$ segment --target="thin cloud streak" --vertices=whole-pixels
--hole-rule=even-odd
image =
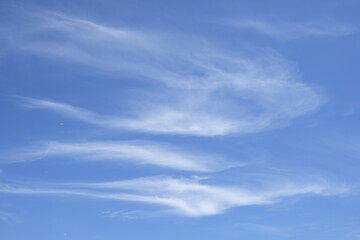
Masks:
[[[52,101],[28,99],[29,105],[50,109],[92,124],[134,131],[143,131],[153,133],[207,136],[252,133],[280,127],[289,123],[292,119],[306,114],[318,108],[324,100],[322,94],[314,87],[298,81],[297,75],[288,62],[276,53],[265,53],[260,57],[246,57],[242,54],[229,53],[213,46],[203,39],[160,33],[149,33],[145,31],[110,27],[94,22],[51,12],[40,12],[37,21],[33,20],[31,27],[26,28],[26,34],[17,37],[13,44],[18,50],[53,58],[58,61],[70,61],[121,77],[132,76],[138,81],[146,81],[156,84],[157,89],[151,91],[155,97],[144,100],[134,99],[129,111],[132,117],[104,116],[73,106]],[[57,38],[43,37],[39,41],[38,34],[42,36],[49,34],[57,34]]]
[[[209,136],[218,135],[224,135],[232,132],[233,128],[239,124],[234,121],[224,119],[219,116],[215,117],[207,116],[201,116],[197,114],[190,116],[191,113],[177,112],[176,110],[164,109],[147,116],[140,116],[137,118],[133,119],[102,115],[96,113],[89,110],[62,103],[46,100],[21,97],[23,100],[22,105],[29,108],[39,108],[51,110],[64,116],[79,120],[87,123],[96,125],[107,128],[112,128],[122,130],[140,131],[151,132],[166,134],[171,133]]]
[[[223,158],[209,155],[187,152],[177,147],[171,145],[148,141],[124,141],[82,142],[78,143],[74,142],[58,142],[52,141],[41,145],[40,147],[34,147],[22,150],[20,149],[13,153],[2,155],[0,163],[4,164],[8,163],[25,162],[46,159],[56,156],[63,156],[75,161],[109,161],[115,163],[130,163],[144,165],[152,165],[160,167],[186,171],[207,172],[212,172],[221,171],[229,168],[242,166],[245,163],[237,162],[233,162],[225,161]]]
[[[303,22],[295,23],[297,22],[279,21],[265,21],[257,19],[242,19],[242,20],[233,21],[232,25],[238,28],[254,30],[258,33],[282,40],[293,40],[305,37],[316,36],[340,36],[349,35],[355,33],[358,29],[352,26],[341,25],[332,21],[311,21]]]
[[[100,216],[105,218],[114,219],[134,220],[141,219],[151,218],[163,216],[166,212],[163,213],[159,211],[159,212],[150,211],[132,210],[107,210],[109,211],[105,211],[101,212]]]
[[[187,106],[178,106],[176,102],[173,108],[159,105],[144,111],[140,112],[134,117],[109,116],[96,113],[89,110],[58,102],[46,100],[30,98],[23,98],[25,104],[22,105],[32,108],[39,108],[51,110],[71,118],[106,128],[112,128],[122,130],[138,131],[162,134],[179,134],[205,136],[209,136],[226,135],[236,133],[242,134],[257,132],[279,127],[291,119],[305,114],[317,108],[322,101],[321,97],[305,86],[299,86],[299,89],[291,93],[286,92],[287,86],[278,94],[277,99],[264,95],[258,97],[261,101],[262,113],[253,113],[249,106],[245,103],[241,102],[240,96],[234,96],[239,98],[239,102],[232,102],[226,99],[222,102],[215,99],[206,99],[205,102],[198,103],[197,100],[185,99],[182,104]],[[292,97],[287,95],[292,93]],[[303,92],[305,96],[301,96]]]
[[[1,211],[0,212],[0,222],[11,223],[16,223],[18,222],[18,218],[12,213]]]
[[[161,205],[167,207],[173,213],[193,217],[197,217],[220,214],[233,207],[256,205],[266,205],[275,203],[279,201],[283,198],[306,194],[323,195],[335,195],[344,193],[347,189],[334,186],[324,181],[301,183],[292,182],[290,181],[274,184],[270,187],[260,187],[257,189],[249,189],[234,187],[213,186],[202,183],[197,179],[176,178],[161,176],[122,181],[93,183],[70,183],[57,185],[57,188],[38,188],[22,187],[10,185],[0,185],[0,192],[12,194],[49,195],[73,195],[94,198],[113,200],[130,201]]]

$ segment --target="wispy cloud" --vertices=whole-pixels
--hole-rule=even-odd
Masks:
[[[240,28],[253,30],[261,34],[276,38],[280,40],[292,40],[304,37],[315,36],[339,36],[348,35],[353,33],[357,31],[357,28],[353,26],[345,25],[340,24],[333,21],[327,21],[323,20],[300,22],[291,22],[283,20],[283,21],[276,20],[274,21],[254,19],[243,19],[232,22],[232,24],[237,27]]]
[[[94,198],[113,200],[140,202],[165,206],[174,213],[192,217],[196,217],[219,214],[231,208],[241,206],[273,204],[286,197],[307,194],[326,195],[340,194],[347,190],[345,188],[337,187],[325,181],[303,182],[288,181],[273,183],[267,186],[262,186],[255,188],[244,188],[225,186],[218,186],[201,183],[199,179],[174,178],[162,176],[150,177],[124,181],[93,183],[69,183],[50,188],[33,188],[2,184],[0,187],[0,192],[15,194],[72,195]]]
[[[30,105],[54,110],[86,122],[103,126],[156,133],[185,134],[207,136],[224,135],[234,133],[251,133],[278,127],[287,123],[292,119],[315,110],[323,101],[321,93],[314,87],[299,81],[296,72],[288,62],[278,54],[269,52],[261,54],[261,57],[251,57],[241,53],[230,53],[212,45],[204,39],[186,36],[175,36],[171,34],[106,26],[92,21],[76,18],[53,12],[42,12],[29,20],[31,26],[23,27],[25,31],[12,42],[14,47],[25,52],[51,57],[58,61],[69,61],[80,64],[115,75],[120,79],[126,76],[132,76],[138,81],[147,81],[157,86],[151,90],[152,97],[142,100],[138,98],[133,100],[129,110],[130,118],[119,116],[105,116],[67,104],[36,99],[26,99]]]
[[[324,100],[323,96],[315,87],[300,81],[296,71],[291,64],[277,53],[267,52],[255,57],[240,53],[232,53],[213,46],[204,39],[143,30],[108,26],[92,21],[53,12],[40,12],[29,15],[29,22],[18,28],[25,31],[8,32],[14,36],[11,45],[20,51],[88,67],[89,71],[93,69],[117,76],[119,80],[131,76],[134,81],[150,83],[152,87],[144,90],[150,92],[146,99],[136,98],[125,109],[129,111],[121,115],[115,113],[107,115],[62,102],[51,100],[23,97],[19,98],[22,104],[29,108],[39,108],[53,111],[73,119],[105,128],[164,134],[183,134],[205,136],[252,133],[280,127],[289,123],[293,119],[306,114],[318,108]],[[173,213],[194,217],[220,214],[233,207],[272,204],[284,198],[305,194],[326,195],[343,193],[346,189],[322,180],[309,179],[305,182],[294,180],[274,181],[258,186],[259,178],[252,187],[228,186],[211,184],[200,178],[179,178],[160,176],[110,182],[30,185],[0,184],[0,192],[12,194],[69,195],[101,199],[138,202],[164,206]],[[152,142],[111,141],[77,142],[48,142],[38,148],[32,148],[13,156],[7,156],[9,162],[34,160],[45,157],[57,156],[76,157],[85,161],[95,161],[132,162],[138,164],[146,164],[186,171],[211,172],[233,167],[233,164],[216,157],[190,152],[168,145]]]
[[[99,114],[89,110],[62,103],[46,100],[30,98],[20,98],[24,100],[22,104],[23,106],[31,108],[41,108],[54,111],[68,117],[92,124],[107,128],[113,128],[121,130],[142,131],[148,132],[177,134],[188,134],[208,136],[228,134],[232,132],[237,124],[238,123],[234,120],[227,119],[220,116],[214,116],[204,115],[190,111],[188,112],[165,108],[166,109],[151,109],[148,113],[143,116],[139,116],[135,118],[127,118],[119,116],[108,116]],[[244,131],[248,131],[246,128]]]
[[[15,153],[2,154],[0,163],[8,163],[33,161],[54,156],[64,156],[73,159],[84,161],[110,161],[116,163],[121,163],[125,162],[137,164],[153,165],[168,168],[187,171],[209,172],[216,171],[220,171],[229,168],[244,165],[239,162],[230,162],[225,160],[219,156],[214,156],[207,154],[203,154],[187,152],[178,147],[173,146],[169,144],[147,141],[114,141],[92,142],[83,142],[79,143],[73,142],[58,142],[52,141],[33,147],[26,149],[17,149]]]
[[[283,227],[268,225],[258,223],[248,222],[240,222],[234,225],[237,226],[235,227],[253,231],[259,233],[263,233],[267,235],[289,235],[289,230]]]
[[[164,134],[184,134],[206,136],[226,135],[236,133],[240,134],[257,132],[282,126],[295,117],[303,115],[317,108],[323,100],[320,94],[310,87],[300,83],[272,83],[262,82],[258,85],[251,82],[243,82],[244,88],[252,88],[253,93],[244,92],[240,90],[233,93],[234,89],[219,89],[210,93],[190,92],[181,101],[178,93],[174,93],[172,98],[164,98],[162,102],[144,103],[145,107],[131,109],[132,117],[103,115],[92,111],[67,104],[48,100],[29,98],[23,98],[26,106],[34,108],[41,108],[54,111],[68,117],[107,128],[113,128],[121,130],[140,131]]]
[[[13,223],[17,223],[18,221],[18,219],[16,215],[15,214],[3,211],[0,210],[0,222]]]
[[[158,217],[163,215],[167,213],[163,212],[146,211],[136,210],[119,210],[113,211],[110,210],[106,211],[101,212],[100,216],[107,218],[114,219],[134,220],[141,219]]]

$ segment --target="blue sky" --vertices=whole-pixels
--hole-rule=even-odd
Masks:
[[[354,0],[276,1],[85,1],[5,1],[0,4],[0,83],[1,131],[0,148],[0,239],[106,240],[121,239],[248,239],[331,239],[354,240],[360,238],[359,151],[359,60],[360,3]]]

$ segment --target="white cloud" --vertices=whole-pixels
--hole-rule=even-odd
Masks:
[[[233,25],[239,28],[250,29],[255,31],[261,34],[276,38],[282,40],[292,40],[304,37],[315,36],[339,36],[348,35],[353,33],[357,31],[357,27],[342,25],[337,23],[333,21],[324,21],[326,20],[318,21],[297,22],[281,21],[267,21],[255,19],[242,19],[242,20],[233,21]]]
[[[92,183],[70,183],[59,185],[58,183],[55,188],[34,188],[5,185],[0,185],[0,192],[16,194],[40,194],[73,195],[112,200],[130,201],[161,205],[170,209],[174,213],[192,217],[196,217],[219,214],[231,208],[241,206],[272,204],[286,197],[307,194],[323,195],[340,194],[346,191],[346,189],[332,185],[325,181],[303,182],[288,181],[273,183],[269,185],[255,188],[246,188],[217,186],[204,184],[197,179],[174,178],[170,177],[159,176],[123,181]]]
[[[204,115],[193,112],[186,112],[169,109],[151,109],[148,113],[133,119],[117,116],[109,116],[98,114],[89,110],[62,103],[46,100],[30,98],[22,98],[24,101],[23,106],[31,108],[41,108],[51,110],[59,113],[65,116],[79,120],[84,122],[101,126],[107,128],[113,128],[123,130],[142,131],[160,133],[171,133],[201,135],[205,136],[222,135],[227,134],[232,132],[237,124],[234,120],[225,119],[220,116],[211,116],[204,114]]]
[[[67,156],[72,159],[87,161],[110,161],[116,163],[126,162],[138,164],[152,165],[180,170],[189,171],[207,172],[220,171],[229,168],[244,165],[239,162],[230,162],[226,161],[220,157],[212,156],[205,154],[192,153],[184,151],[181,149],[168,144],[162,144],[157,142],[143,141],[105,141],[101,142],[83,142],[79,143],[73,142],[48,142],[38,147],[34,147],[23,150],[17,150],[16,153],[6,154],[1,157],[1,163],[8,163],[32,161],[55,156]]]
[[[129,112],[124,115],[107,115],[61,102],[34,98],[20,97],[25,107],[47,109],[80,121],[106,128],[166,134],[184,134],[206,136],[253,133],[283,126],[295,118],[306,114],[318,108],[323,101],[323,97],[315,87],[300,81],[290,63],[276,53],[265,52],[261,57],[252,57],[237,53],[231,53],[210,45],[206,40],[185,36],[177,36],[156,32],[148,32],[138,29],[111,27],[93,21],[76,18],[53,12],[33,13],[28,22],[19,28],[17,32],[7,29],[12,46],[18,50],[51,58],[56,61],[64,61],[88,66],[89,71],[96,69],[120,78],[131,76],[134,81],[146,81],[156,86],[146,99],[136,98],[128,108]],[[92,183],[72,183],[33,185],[0,184],[0,192],[12,194],[69,195],[111,200],[128,201],[160,205],[173,213],[194,217],[220,214],[231,208],[243,206],[273,204],[285,198],[305,194],[325,195],[340,194],[348,190],[319,179],[271,181],[267,180],[267,184],[257,185],[262,179],[254,179],[255,184],[250,187],[213,185],[205,182],[203,178],[177,178],[160,176],[123,181]],[[79,143],[67,142],[49,142],[39,148],[31,148],[12,156],[6,156],[9,162],[36,160],[43,157],[60,156],[76,157],[85,161],[94,161],[131,162],[137,164],[146,164],[186,171],[211,172],[233,167],[234,164],[212,156],[187,152],[172,146],[153,142],[131,141],[96,141]],[[308,35],[337,35],[333,32],[310,27],[297,26],[292,33],[287,26],[275,29],[265,23],[247,22],[242,27],[249,27],[268,35],[279,37],[289,36],[296,38]],[[114,212],[114,214],[127,214],[131,217],[134,212]],[[337,34],[342,34],[340,27]]]
[[[92,21],[69,17],[58,13],[44,12],[38,14],[37,22],[33,20],[22,36],[16,38],[15,47],[21,50],[50,57],[60,61],[72,61],[119,77],[130,76],[135,77],[136,81],[146,81],[155,84],[158,88],[150,90],[153,97],[146,96],[146,99],[136,98],[129,107],[129,117],[121,116],[105,116],[67,104],[36,99],[27,99],[29,105],[51,109],[86,122],[106,127],[167,134],[184,134],[206,136],[225,135],[235,133],[251,133],[278,127],[287,123],[292,119],[312,111],[322,103],[323,97],[314,87],[298,81],[296,73],[288,62],[277,54],[266,52],[260,57],[250,57],[243,54],[229,53],[213,46],[203,39],[155,32],[151,33],[145,31],[110,27]]]
[[[207,136],[225,135],[235,133],[252,133],[278,127],[294,118],[305,114],[317,108],[323,100],[322,96],[314,89],[304,84],[288,79],[264,79],[260,77],[246,77],[239,74],[240,82],[232,78],[230,83],[223,77],[224,82],[219,82],[219,86],[212,90],[188,90],[183,94],[178,94],[183,90],[171,89],[165,89],[167,96],[158,100],[148,101],[128,111],[134,116],[107,116],[67,104],[47,100],[28,98],[23,98],[27,106],[35,108],[42,108],[52,110],[69,117],[93,124],[108,128],[113,128],[122,130],[141,131],[165,134],[183,134]]]

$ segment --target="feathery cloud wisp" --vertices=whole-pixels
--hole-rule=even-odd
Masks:
[[[192,217],[196,217],[219,214],[231,208],[241,206],[272,204],[278,201],[282,198],[305,194],[325,195],[338,194],[343,193],[347,189],[339,187],[336,187],[324,181],[301,183],[290,181],[272,184],[271,187],[263,187],[249,189],[236,187],[228,187],[207,185],[202,183],[197,179],[178,179],[169,177],[159,176],[123,181],[92,183],[70,183],[59,185],[55,188],[31,188],[0,184],[0,192],[4,193],[21,194],[39,194],[74,195],[95,198],[115,200],[141,202],[166,206],[174,213]]]
[[[236,27],[244,29],[250,29],[255,31],[261,34],[276,38],[280,40],[292,40],[304,37],[315,36],[339,36],[348,35],[354,33],[358,29],[352,26],[341,25],[337,23],[330,21],[310,21],[299,23],[290,22],[286,21],[266,21],[254,19],[243,19],[232,22],[232,24]]]
[[[48,142],[39,147],[34,147],[23,150],[18,150],[13,154],[7,154],[1,157],[0,163],[8,163],[32,161],[55,156],[63,156],[78,160],[87,161],[98,161],[125,162],[138,164],[142,164],[187,171],[210,172],[223,170],[229,168],[244,165],[239,162],[230,162],[226,161],[220,157],[213,156],[206,154],[202,154],[187,152],[180,149],[169,144],[162,144],[157,142],[143,141],[105,141],[101,142],[83,142],[79,143],[69,142]]]
[[[147,109],[143,108],[134,111],[135,117],[109,116],[103,115],[84,109],[67,104],[47,100],[28,98],[23,98],[26,106],[34,108],[39,108],[48,109],[78,120],[108,128],[112,128],[124,130],[139,131],[167,134],[184,134],[206,136],[225,135],[235,133],[252,133],[278,127],[294,118],[305,114],[317,108],[323,100],[321,96],[312,88],[300,83],[270,83],[262,82],[256,86],[250,86],[255,83],[248,82],[249,84],[245,88],[252,88],[253,93],[238,91],[227,89],[223,90],[217,88],[216,92],[193,94],[200,98],[198,99],[189,96],[181,101],[174,92],[173,98],[165,99],[164,102],[151,104]],[[225,97],[219,95],[227,94]],[[134,112],[133,108],[129,111]],[[244,86],[248,83],[242,83]]]

